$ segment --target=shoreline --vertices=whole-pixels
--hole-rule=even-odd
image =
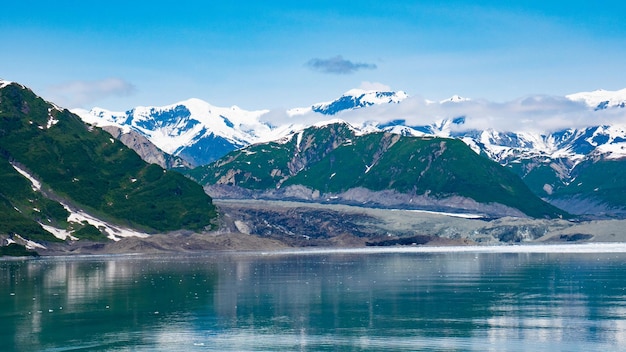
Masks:
[[[376,254],[446,254],[450,253],[469,254],[599,254],[626,254],[626,243],[595,242],[597,243],[545,244],[537,243],[488,245],[444,246],[429,245],[409,246],[370,247],[358,248],[335,248],[331,247],[319,248],[308,247],[266,250],[240,249],[195,251],[185,252],[159,252],[147,253],[143,252],[123,253],[58,254],[44,255],[37,257],[30,257],[26,256],[16,257],[5,256],[0,257],[0,261],[53,260],[71,260],[118,259],[126,260],[137,259],[163,259],[167,257],[181,257],[194,258],[222,256],[251,256],[270,257],[304,255],[320,255],[329,254],[346,255],[361,254],[365,255]]]
[[[335,205],[288,201],[248,200],[218,200],[214,202],[219,210],[219,230],[214,232],[194,233],[183,231],[139,237],[125,237],[117,241],[95,242],[82,240],[57,243],[46,243],[46,250],[36,249],[41,257],[122,254],[187,253],[229,251],[301,251],[321,249],[352,251],[373,251],[378,248],[383,251],[393,248],[428,248],[421,251],[434,251],[430,248],[472,247],[480,249],[492,247],[509,248],[522,245],[537,246],[544,245],[553,248],[570,244],[578,245],[600,243],[619,247],[626,244],[626,220],[599,220],[576,222],[559,219],[504,218],[484,219],[460,217],[454,215],[410,210],[372,208],[350,205]]]

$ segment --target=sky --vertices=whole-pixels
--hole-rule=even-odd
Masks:
[[[136,106],[161,106],[192,98],[199,98],[217,106],[238,106],[246,110],[295,108],[332,100],[353,88],[378,88],[396,90],[435,101],[458,95],[500,103],[510,102],[531,95],[558,96],[597,89],[618,90],[626,87],[626,20],[626,1],[438,1],[258,1],[97,1],[21,1],[3,2],[0,9],[0,78],[24,84],[45,98],[67,108],[90,108],[96,106],[120,112]]]

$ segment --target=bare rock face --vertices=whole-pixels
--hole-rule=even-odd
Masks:
[[[168,154],[158,148],[151,142],[147,138],[136,132],[131,130],[127,132],[116,126],[104,126],[102,128],[125,145],[135,151],[145,162],[156,164],[163,168],[168,169],[179,167],[191,167],[191,165],[184,160]]]
[[[594,241],[597,235],[599,241],[618,240],[626,235],[615,235],[624,222],[605,222],[581,223],[558,219],[538,219],[514,217],[490,218],[468,218],[443,213],[396,209],[373,208],[335,204],[322,204],[310,202],[263,200],[216,200],[221,215],[221,232],[243,232],[250,235],[280,241],[290,246],[299,247],[319,246],[327,247],[404,246],[425,245],[491,245],[521,243],[585,242]]]
[[[519,210],[496,203],[479,203],[470,198],[455,196],[444,198],[436,198],[425,195],[415,195],[400,193],[394,190],[374,191],[362,187],[353,188],[341,193],[321,193],[301,185],[293,185],[279,189],[265,190],[251,190],[235,186],[217,184],[205,186],[205,192],[215,199],[254,199],[277,200],[288,200],[310,202],[315,202],[323,204],[340,204],[364,206],[376,208],[399,209],[416,209],[432,211],[480,214],[486,217],[495,218],[510,216],[523,218],[527,216]]]

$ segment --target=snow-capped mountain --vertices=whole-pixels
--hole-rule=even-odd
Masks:
[[[395,103],[399,103],[408,97],[406,93],[402,91],[392,92],[394,91],[381,91],[357,89],[351,89],[337,99],[329,102],[318,103],[306,108],[295,108],[288,111],[289,116],[294,116],[312,112],[319,113],[325,115],[334,115],[342,111],[363,108],[368,106]]]
[[[165,152],[182,158],[195,165],[205,165],[236,149],[255,143],[287,140],[307,127],[334,117],[367,116],[366,122],[352,123],[359,135],[382,131],[407,136],[433,136],[461,139],[474,150],[509,168],[523,179],[536,194],[548,198],[575,183],[574,179],[581,176],[581,166],[600,161],[626,160],[626,126],[615,123],[601,124],[594,117],[607,113],[619,115],[626,104],[626,90],[583,92],[552,100],[560,104],[567,100],[582,103],[575,112],[584,111],[590,121],[589,126],[559,129],[548,132],[539,132],[522,128],[514,130],[493,127],[483,128],[471,127],[477,111],[486,103],[457,96],[438,101],[411,99],[403,92],[368,91],[353,89],[331,102],[313,104],[309,107],[290,109],[285,114],[293,119],[277,126],[264,121],[270,119],[268,110],[248,111],[235,107],[221,108],[197,99],[193,99],[162,107],[138,107],[125,112],[113,112],[96,108],[89,111],[76,111],[86,122],[100,126],[113,125],[140,133]],[[528,101],[532,104],[543,103],[545,99],[534,99],[514,101],[513,109],[526,109]],[[385,109],[386,115],[367,114],[374,105],[393,104],[392,108]],[[506,114],[510,111],[498,105],[489,113]],[[426,121],[432,115],[432,123],[409,123],[413,115],[421,117],[415,121]],[[440,115],[455,116],[443,118],[436,112],[446,112]],[[307,125],[295,121],[309,120]],[[398,117],[393,116],[393,112],[400,112]],[[340,113],[345,111],[353,111],[346,115]]]
[[[462,102],[471,101],[471,99],[469,98],[462,97],[458,95],[453,95],[453,96],[447,99],[443,100],[440,101],[440,104],[451,103],[458,103]]]
[[[614,160],[626,158],[626,126],[593,126],[585,128],[560,130],[552,133],[524,132],[511,132],[497,131],[492,129],[459,131],[452,127],[462,125],[465,121],[464,117],[439,121],[430,125],[420,126],[405,126],[402,120],[377,126],[382,131],[412,136],[433,136],[455,138],[461,139],[476,152],[487,156],[503,165],[511,165],[517,163],[551,164],[556,160],[560,160],[561,166],[556,171],[563,182],[568,182],[572,169],[581,162],[589,158],[601,158],[607,160]],[[532,170],[532,166],[527,166],[526,174]]]
[[[235,106],[226,108],[217,107],[198,99],[189,100],[162,107],[139,107],[123,112],[114,112],[99,108],[89,110],[73,110],[86,122],[100,126],[113,125],[127,130],[131,129],[141,134],[166,153],[180,157],[194,165],[207,164],[234,150],[251,144],[279,139],[309,126],[291,123],[274,126],[262,120],[269,110],[247,111]],[[521,160],[542,158],[557,159],[568,159],[571,168],[592,152],[614,159],[626,157],[624,128],[617,126],[593,126],[581,129],[568,129],[546,134],[525,131],[463,130],[467,117],[460,116],[455,118],[435,119],[432,123],[423,125],[411,125],[404,119],[393,119],[389,121],[371,121],[355,127],[365,133],[383,131],[404,135],[420,136],[429,135],[462,139],[478,153],[483,153],[504,165]],[[319,121],[327,120],[328,115],[335,115],[342,111],[365,109],[373,105],[390,104],[401,104],[408,96],[404,91],[381,91],[352,89],[333,101],[313,104],[309,107],[287,110],[287,116],[295,117],[305,114],[320,115]],[[585,103],[591,110],[620,108],[626,106],[626,89],[618,91],[602,91],[586,92],[568,95],[566,99]],[[471,99],[454,95],[437,103],[443,106],[460,103],[471,102]],[[438,104],[426,99],[425,105]]]
[[[626,108],[626,88],[621,90],[615,91],[597,90],[590,92],[582,92],[568,95],[565,97],[573,101],[584,102],[588,106],[596,110],[600,110],[617,107],[622,108]]]
[[[123,112],[114,112],[99,108],[95,108],[89,111],[83,110],[74,110],[85,122],[99,126],[113,125],[127,130],[131,129],[143,135],[159,148],[169,154],[178,156],[195,165],[200,165],[208,163],[222,156],[231,150],[272,137],[272,130],[269,125],[261,122],[259,118],[268,110],[247,111],[235,106],[227,108],[217,107],[198,99],[190,99],[174,104],[161,107],[139,107]]]
[[[593,217],[614,217],[623,218],[626,214],[626,204],[624,196],[626,192],[626,183],[623,176],[626,171],[626,126],[617,125],[567,129],[545,134],[534,132],[503,132],[490,129],[480,131],[476,130],[457,132],[449,127],[463,120],[454,119],[416,128],[398,125],[384,127],[382,130],[398,134],[418,136],[431,135],[461,139],[477,153],[482,154],[508,168],[524,180],[528,187],[537,195],[547,200],[556,206],[573,214],[585,215]]]
[[[293,123],[275,126],[263,121],[263,117],[269,110],[248,111],[235,106],[227,108],[214,106],[199,99],[190,99],[185,101],[162,107],[150,107],[140,106],[124,112],[115,112],[100,108],[94,108],[90,110],[76,109],[72,111],[78,115],[86,122],[98,126],[115,126],[128,131],[132,130],[141,134],[166,153],[179,157],[194,165],[204,165],[216,160],[231,151],[251,144],[278,139],[309,126]],[[344,110],[389,103],[398,103],[408,96],[403,92],[383,92],[354,89],[347,92],[340,98],[332,102],[315,104],[308,108],[292,109],[286,113],[290,116],[308,113],[332,114]]]

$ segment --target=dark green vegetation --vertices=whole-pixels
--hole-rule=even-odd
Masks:
[[[301,137],[295,136],[286,143],[271,142],[262,144],[252,145],[241,150],[231,152],[219,160],[207,166],[200,167],[190,171],[190,175],[202,184],[220,184],[235,185],[246,188],[259,190],[279,187],[287,180],[320,161],[341,145],[355,137],[353,130],[344,124],[336,124],[329,127],[319,128],[310,128],[303,131]]]
[[[38,222],[63,227],[68,226],[65,222],[69,214],[60,204],[45,197],[40,193],[33,190],[29,181],[17,172],[5,158],[0,158],[0,234],[17,234],[35,241],[58,241],[55,237],[43,229]]]
[[[460,140],[455,139],[406,137],[387,133],[375,133],[359,136],[346,124],[338,123],[320,127],[310,127],[283,144],[275,142],[251,146],[242,150],[232,152],[215,163],[194,170],[189,174],[203,184],[224,184],[257,190],[274,189],[291,185],[302,185],[325,194],[335,194],[359,187],[375,191],[394,190],[400,193],[419,196],[424,195],[438,199],[459,196],[472,199],[480,203],[499,203],[519,210],[532,217],[553,217],[565,215],[562,211],[542,201],[530,191],[520,178],[497,163],[475,153]]]
[[[543,160],[527,160],[517,163],[506,165],[525,182],[534,193],[554,204],[572,213],[596,217],[614,217],[623,218],[626,214],[626,165],[626,159],[608,159],[596,156],[588,158],[574,166],[565,159]]]
[[[571,172],[571,177],[568,183],[559,183],[547,198],[550,201],[573,213],[591,217],[610,218],[624,218],[626,214],[626,171],[626,159],[611,159],[598,158],[586,160],[577,165]]]
[[[201,187],[178,173],[164,170],[158,166],[146,163],[134,152],[102,130],[87,125],[67,110],[62,110],[36,96],[33,92],[17,84],[10,84],[0,90],[0,234],[19,234],[30,239],[53,240],[52,236],[42,229],[36,222],[45,222],[66,229],[67,211],[59,204],[58,199],[110,222],[151,232],[160,232],[182,229],[201,230],[211,226],[215,216],[215,210],[210,198],[203,191]],[[18,173],[8,162],[16,164],[42,182],[42,191],[33,191],[28,180]],[[98,236],[95,228],[83,227],[81,231],[88,236]]]
[[[107,239],[106,235],[102,233],[99,229],[92,225],[87,223],[88,222],[83,222],[74,232],[74,236],[79,238],[83,240],[88,240],[101,242],[102,241],[106,241]]]
[[[0,246],[0,257],[4,256],[23,257],[34,257],[39,256],[37,252],[29,250],[25,247],[16,243],[12,243],[6,246]]]
[[[575,196],[581,194],[593,194],[597,199],[601,200],[611,206],[624,206],[626,199],[626,160],[623,159],[619,160],[588,160],[576,166],[572,172],[572,178],[574,181],[557,189],[554,196]]]
[[[567,171],[572,167],[564,164],[568,161],[562,160],[550,160],[546,162],[542,160],[528,159],[520,162],[512,163],[506,165],[509,169],[520,177],[528,186],[533,192],[541,197],[548,197],[552,191],[562,185],[567,178]],[[563,172],[562,179],[559,175],[559,171]]]

